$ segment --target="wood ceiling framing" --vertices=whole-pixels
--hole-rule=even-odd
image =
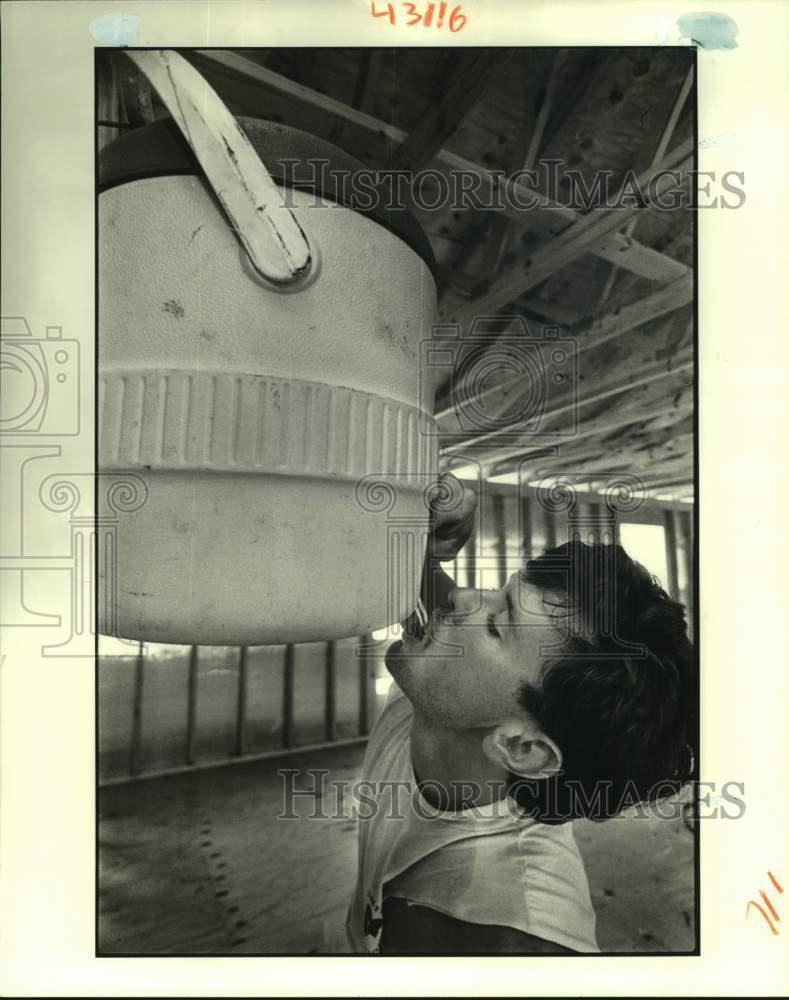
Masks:
[[[645,183],[659,168],[678,170],[687,189],[687,171],[694,167],[693,49],[658,48],[484,49],[348,49],[184,50],[233,112],[281,121],[329,139],[375,169],[473,171],[480,176],[480,194],[491,195],[506,174],[559,160],[557,190],[539,189],[540,207],[412,209],[430,239],[439,267],[439,321],[467,332],[476,316],[521,317],[527,333],[512,320],[500,322],[501,335],[542,338],[547,327],[578,352],[575,384],[547,401],[538,435],[519,425],[519,395],[529,390],[507,374],[480,391],[480,403],[499,406],[493,429],[467,430],[457,424],[449,370],[437,372],[437,406],[444,466],[474,462],[489,476],[521,469],[533,479],[555,476],[604,487],[606,476],[624,472],[639,477],[653,495],[693,497],[694,446],[693,215],[691,208],[623,207],[568,208],[569,169],[591,186],[597,171],[610,171],[610,190],[616,193],[631,171]],[[120,79],[121,118],[136,124],[159,113],[125,59]],[[522,200],[536,190],[523,180],[516,189]]]

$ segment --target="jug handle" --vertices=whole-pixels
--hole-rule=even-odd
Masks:
[[[312,264],[311,248],[305,234],[267,170],[233,116],[207,81],[182,55],[172,50],[127,50],[125,54],[133,61],[157,92],[195,155],[255,270],[269,281],[279,285],[288,284],[306,276]]]

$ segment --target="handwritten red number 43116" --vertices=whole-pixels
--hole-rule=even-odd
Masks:
[[[427,2],[421,11],[417,4],[405,0],[399,4],[403,11],[406,26],[414,26],[421,23],[423,27],[428,28],[432,27],[439,28],[444,27],[448,4],[444,2],[437,3]],[[396,11],[394,3],[387,3],[378,9],[374,0],[371,1],[371,16],[376,17],[386,17],[391,25],[396,25]],[[459,4],[452,9],[446,22],[451,32],[459,32],[467,22],[467,17],[462,12]]]

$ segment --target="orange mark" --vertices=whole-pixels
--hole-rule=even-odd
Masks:
[[[772,883],[777,890],[779,894],[782,894],[784,890],[775,877],[772,872],[768,870],[768,875]]]
[[[774,936],[778,936],[779,932],[773,925],[769,917],[768,916],[759,904],[752,900],[750,900],[746,908],[746,921],[752,906],[758,910],[769,926]]]
[[[780,921],[780,917],[767,896],[763,890],[760,890],[760,895],[770,911],[776,922]]]

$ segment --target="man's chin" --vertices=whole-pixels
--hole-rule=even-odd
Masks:
[[[421,654],[421,649],[420,645],[409,640],[398,639],[389,646],[384,656],[384,664],[391,675],[397,680],[412,670],[415,661],[419,659]]]

